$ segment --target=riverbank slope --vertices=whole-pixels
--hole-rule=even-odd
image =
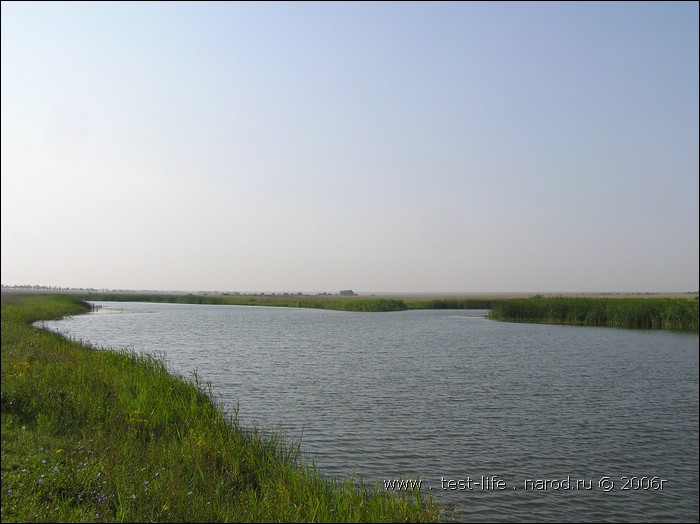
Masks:
[[[2,452],[2,522],[46,522],[310,522],[422,522],[438,520],[439,507],[416,491],[403,497],[348,479],[327,479],[300,459],[299,444],[250,428],[240,428],[234,413],[226,415],[199,383],[169,374],[160,360],[126,351],[100,351],[32,326],[33,321],[83,313],[89,307],[75,297],[56,295],[27,296],[2,294]]]

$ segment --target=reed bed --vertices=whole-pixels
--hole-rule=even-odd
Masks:
[[[2,375],[1,388],[2,432],[1,522],[436,522],[441,509],[418,491],[402,495],[386,492],[379,485],[371,487],[356,479],[329,479],[300,459],[299,442],[290,441],[278,433],[240,426],[235,411],[230,414],[212,400],[211,390],[195,377],[188,379],[170,374],[160,359],[124,350],[100,350],[32,326],[33,321],[82,313],[90,307],[74,297],[53,295],[24,297],[2,295]]]
[[[596,298],[574,297],[532,297],[525,299],[508,299],[494,304],[489,315],[492,319],[520,322],[532,322],[648,329],[666,329],[698,332],[698,300],[681,298]]]
[[[408,309],[489,309],[499,302],[503,300],[498,298],[433,298],[429,299],[407,299],[406,304]]]

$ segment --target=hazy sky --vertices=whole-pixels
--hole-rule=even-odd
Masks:
[[[698,2],[544,3],[369,2],[365,3],[16,3],[3,1],[1,83],[2,283],[139,289],[250,291],[441,291],[446,292],[693,291],[699,288],[699,49]]]

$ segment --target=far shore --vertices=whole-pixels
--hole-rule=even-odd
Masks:
[[[350,291],[340,295],[323,294],[317,295],[305,295],[301,293],[265,294],[252,295],[221,293],[189,293],[185,294],[145,293],[76,292],[70,294],[77,299],[93,302],[139,302],[306,308],[372,313],[414,310],[489,310],[488,317],[494,320],[513,322],[540,323],[643,329],[661,329],[698,332],[698,295],[693,293],[546,293],[529,294],[519,293],[483,294],[404,294],[362,295]]]

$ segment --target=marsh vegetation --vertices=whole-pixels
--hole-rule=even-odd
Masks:
[[[512,299],[500,301],[493,305],[489,317],[493,319],[520,322],[534,322],[647,329],[667,329],[689,331],[698,331],[698,301],[693,299],[675,298],[616,298],[548,297],[535,296],[527,299]]]

